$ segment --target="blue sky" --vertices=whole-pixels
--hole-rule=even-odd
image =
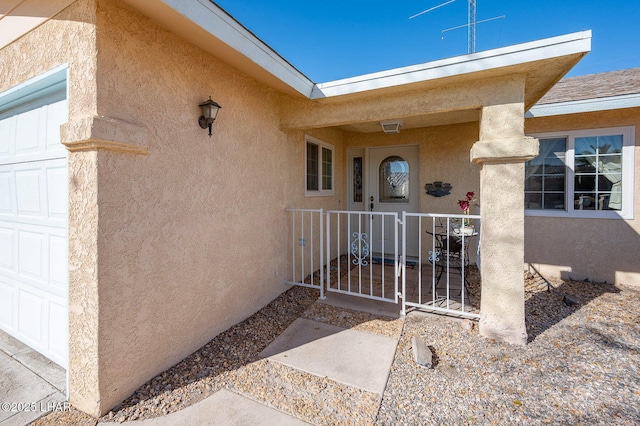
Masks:
[[[442,33],[442,30],[467,23],[468,0],[459,0],[412,19],[408,17],[447,1],[440,0],[213,0],[313,81],[318,83],[456,56],[467,53],[467,28]],[[476,32],[476,49],[480,51],[591,29],[593,33],[591,52],[570,72],[570,76],[596,73],[640,66],[640,0],[477,0],[477,21],[503,15],[507,18],[478,24]]]

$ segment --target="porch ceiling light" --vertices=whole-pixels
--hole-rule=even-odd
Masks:
[[[384,133],[398,133],[400,132],[400,128],[402,125],[402,121],[398,120],[388,120],[386,121],[381,121],[380,123],[382,127]]]
[[[201,107],[203,115],[199,117],[199,124],[201,128],[205,129],[209,128],[209,136],[212,137],[212,125],[216,118],[218,112],[221,106],[210,98],[198,105]]]

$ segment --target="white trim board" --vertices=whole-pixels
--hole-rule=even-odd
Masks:
[[[25,104],[44,97],[50,94],[64,90],[65,98],[68,98],[67,87],[68,64],[63,64],[46,72],[17,85],[5,91],[0,93],[0,117],[5,111],[14,109],[18,105]]]
[[[533,107],[525,114],[525,118],[531,118],[580,113],[629,108],[640,107],[640,93],[635,94],[621,95],[616,96],[597,98],[537,105]]]

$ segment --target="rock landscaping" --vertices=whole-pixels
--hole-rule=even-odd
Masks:
[[[527,278],[525,308],[529,342],[526,347],[513,346],[481,338],[473,322],[416,312],[409,313],[406,318],[393,320],[319,303],[317,291],[300,287],[292,288],[254,315],[221,334],[183,361],[144,384],[129,398],[99,421],[115,422],[152,418],[182,409],[226,388],[313,424],[378,424],[382,425],[453,424],[640,424],[640,288],[571,281],[542,282],[532,275]],[[397,338],[399,342],[385,392],[382,396],[340,384],[325,377],[318,377],[257,357],[263,349],[299,317]],[[34,425],[95,425],[98,421],[73,410],[50,414],[36,421]],[[433,354],[431,369],[416,363],[413,345],[417,341]]]

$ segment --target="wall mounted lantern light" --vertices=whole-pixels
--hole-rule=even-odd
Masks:
[[[216,118],[218,111],[222,107],[210,98],[199,105],[201,107],[203,115],[199,117],[199,124],[201,128],[205,129],[209,128],[209,136],[212,137],[212,125]]]

